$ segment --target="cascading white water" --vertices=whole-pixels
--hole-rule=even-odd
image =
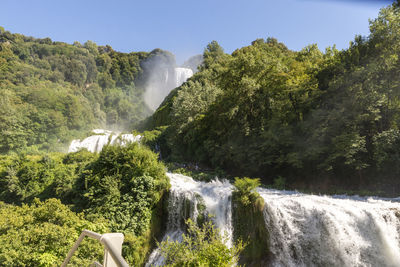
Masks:
[[[177,87],[183,84],[186,80],[192,76],[193,76],[193,72],[192,69],[187,68],[183,68],[180,67],[176,68],[175,69],[175,87]]]
[[[95,134],[88,137],[83,140],[82,141],[78,139],[72,141],[68,149],[68,153],[77,151],[84,148],[91,152],[100,152],[105,145],[109,144],[113,145],[115,144],[119,144],[123,146],[129,143],[133,142],[137,142],[141,139],[140,135],[135,136],[131,134],[123,134],[115,133],[111,131],[99,129],[95,129],[91,131]]]
[[[227,181],[220,181],[217,179],[209,183],[195,181],[190,177],[179,174],[166,173],[170,180],[171,187],[168,205],[168,215],[167,232],[162,240],[169,238],[173,240],[179,240],[184,230],[185,224],[185,220],[189,218],[196,220],[200,212],[199,205],[203,205],[205,209],[205,213],[213,216],[212,220],[221,233],[226,235],[228,248],[232,245],[232,236],[233,232],[232,221],[231,203],[232,185]],[[164,260],[159,250],[157,248],[150,256],[146,266],[158,266],[162,265]]]
[[[388,199],[341,196],[321,196],[301,194],[297,192],[272,190],[258,187],[258,191],[265,201],[264,216],[265,226],[269,234],[269,266],[394,266],[400,266],[400,199]],[[169,212],[167,226],[167,231],[163,239],[180,240],[185,228],[184,220],[188,218],[196,220],[198,216],[204,212],[199,207],[204,206],[207,214],[213,214],[216,226],[229,237],[228,246],[232,246],[232,236],[233,232],[231,196],[233,187],[227,180],[223,182],[216,180],[210,183],[198,182],[189,177],[178,174],[167,173],[171,184],[168,208]],[[147,266],[161,266],[164,261],[160,252],[157,248],[150,256]]]
[[[171,187],[171,191],[179,195],[183,194],[185,198],[193,202],[195,207],[193,214],[192,219],[196,219],[198,214],[197,207],[197,203],[200,201],[204,201],[205,209],[208,214],[213,216],[212,220],[221,232],[226,234],[228,238],[228,243],[226,244],[230,247],[232,243],[232,236],[233,230],[232,223],[231,198],[233,187],[227,180],[219,181],[221,180],[216,179],[208,183],[195,181],[190,177],[179,174],[167,173],[170,180]]]
[[[396,200],[389,201],[382,199],[351,197],[335,197],[308,195],[296,193],[264,189],[257,190],[265,201],[264,217],[270,238],[270,250],[273,255],[271,266],[400,266],[400,203]]]
[[[152,110],[156,110],[165,98],[171,91],[173,89],[182,85],[188,79],[193,75],[193,71],[191,69],[178,67],[179,68],[167,68],[159,69],[155,68],[153,73],[150,76],[146,84],[146,90],[144,95],[144,99],[146,103]]]

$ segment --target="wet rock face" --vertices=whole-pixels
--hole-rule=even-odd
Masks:
[[[239,264],[242,265],[254,267],[259,266],[267,266],[270,260],[269,245],[269,234],[265,224],[263,211],[265,205],[264,200],[260,197],[248,205],[243,205],[237,193],[234,193],[232,197],[233,208],[232,213],[234,230],[233,232],[235,240],[242,239],[247,245],[241,255],[240,258]]]

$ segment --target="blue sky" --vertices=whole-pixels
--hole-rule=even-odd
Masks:
[[[20,33],[40,38],[49,37],[54,40],[70,43],[91,40],[100,45],[110,44],[115,50],[124,52],[141,51],[150,51],[155,48],[161,48],[172,52],[176,55],[178,63],[182,63],[189,56],[201,53],[210,41],[215,40],[229,53],[240,47],[248,45],[257,38],[275,37],[293,50],[298,50],[309,44],[317,43],[321,50],[334,44],[340,49],[346,48],[356,34],[368,35],[368,19],[377,17],[380,8],[389,4],[393,1],[331,0],[165,0],[112,0],[0,0],[0,26],[14,33]]]

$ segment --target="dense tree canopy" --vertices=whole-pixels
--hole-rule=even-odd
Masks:
[[[9,155],[0,157],[0,202],[0,243],[0,265],[9,266],[13,257],[20,257],[20,261],[15,266],[35,265],[46,266],[58,265],[84,228],[104,233],[108,231],[125,233],[124,257],[134,266],[139,266],[144,262],[151,249],[155,244],[154,238],[161,229],[161,222],[163,218],[162,199],[169,185],[163,164],[157,161],[157,155],[144,146],[133,143],[124,147],[116,146],[106,146],[100,154],[94,154],[85,150],[67,154],[55,153],[40,155]],[[87,265],[88,256],[98,252],[97,247],[85,247],[78,258],[79,265]]]
[[[205,222],[201,227],[197,226],[194,222],[189,219],[187,222],[188,228],[188,233],[182,236],[182,242],[178,241],[164,240],[159,246],[162,254],[165,258],[165,266],[172,267],[222,267],[234,266],[237,264],[240,252],[242,251],[244,246],[242,241],[236,242],[230,249],[226,245],[226,237],[209,221]]]
[[[321,52],[316,45],[310,45],[299,51],[291,51],[283,44],[272,38],[255,40],[251,45],[237,50],[230,55],[225,54],[216,41],[211,42],[204,51],[204,62],[197,74],[188,82],[172,92],[148,122],[149,128],[168,126],[162,135],[163,141],[162,153],[171,160],[199,162],[214,168],[221,168],[234,175],[247,175],[263,178],[263,183],[271,183],[277,177],[290,183],[300,185],[319,183],[329,185],[342,184],[354,189],[368,187],[400,191],[399,170],[396,166],[400,164],[397,149],[400,112],[399,62],[400,10],[397,3],[381,10],[378,18],[370,22],[370,35],[366,37],[357,36],[348,49],[340,51],[333,47]]]
[[[53,199],[49,199],[42,203],[36,199],[32,204],[28,205],[16,206],[10,205],[0,202],[0,265],[5,266],[60,266],[64,260],[69,250],[84,229],[100,232],[107,232],[108,230],[105,223],[101,221],[91,222],[84,219],[82,214],[76,214],[70,211],[68,207],[62,204],[59,200]],[[101,245],[94,240],[86,239],[70,262],[73,266],[88,266],[94,262],[102,258],[103,249]]]
[[[34,150],[48,150],[53,151],[62,150],[66,143],[75,137],[83,136],[94,127],[106,127],[121,130],[131,130],[133,125],[149,115],[150,110],[144,103],[143,98],[145,82],[152,71],[148,66],[153,62],[165,62],[175,65],[175,58],[169,52],[157,49],[149,53],[143,52],[122,53],[115,51],[109,46],[97,46],[94,42],[88,41],[82,45],[76,41],[73,45],[60,42],[53,42],[50,38],[38,39],[18,34],[13,34],[2,29],[0,35],[0,153],[5,153],[30,147]]]

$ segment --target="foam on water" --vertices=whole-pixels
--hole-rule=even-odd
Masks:
[[[400,199],[388,199],[367,197],[333,196],[322,196],[302,194],[294,191],[282,191],[258,188],[258,192],[265,201],[264,216],[265,226],[269,233],[269,246],[271,257],[269,266],[396,266],[400,266]],[[171,190],[169,198],[167,232],[163,239],[179,240],[184,232],[184,221],[188,218],[196,219],[199,214],[198,203],[205,205],[207,213],[215,215],[214,222],[217,227],[228,235],[228,246],[232,246],[232,232],[233,234],[231,195],[233,187],[229,182],[216,180],[209,183],[198,182],[184,175],[168,173],[171,185]],[[157,248],[151,255],[146,266],[160,266],[165,262]],[[189,210],[186,203],[190,203]]]
[[[400,205],[398,201],[390,201],[382,199],[341,196],[334,197],[309,195],[292,192],[263,189],[257,189],[265,201],[264,217],[270,238],[270,249],[273,255],[271,266],[400,266]]]

